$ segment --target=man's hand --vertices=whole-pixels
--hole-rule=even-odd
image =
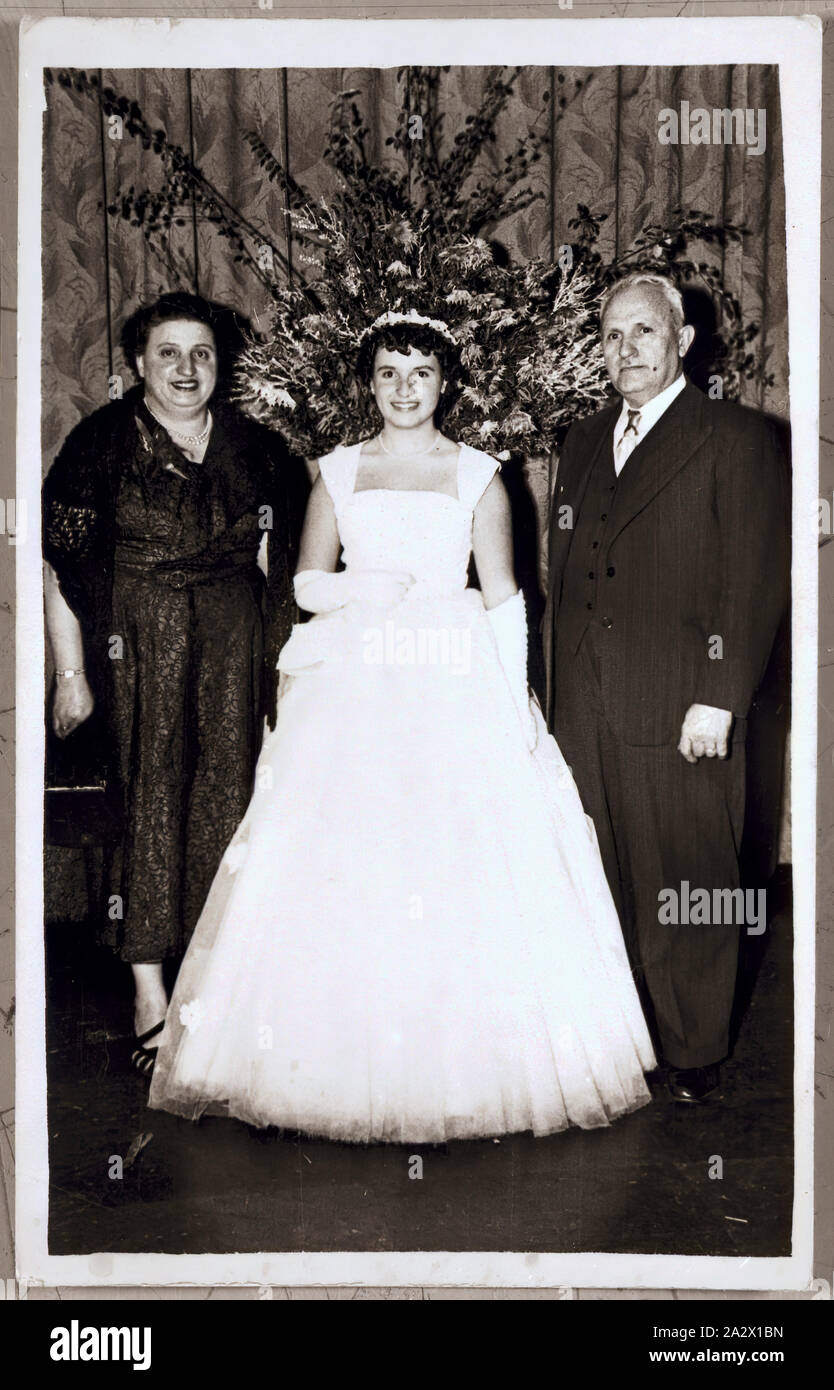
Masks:
[[[701,704],[694,704],[689,707],[683,721],[678,749],[687,761],[694,764],[701,756],[727,758],[729,738],[733,720],[733,712]]]

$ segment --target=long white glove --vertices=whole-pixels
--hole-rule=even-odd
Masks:
[[[413,576],[407,573],[378,570],[327,572],[319,570],[306,570],[296,574],[294,580],[294,594],[299,607],[308,612],[317,614],[333,612],[355,599],[385,606],[393,606],[401,600],[413,582]]]
[[[532,751],[536,747],[537,737],[536,724],[530,706],[530,699],[527,680],[527,653],[528,637],[526,612],[523,595],[520,590],[497,607],[487,610],[487,616],[493,631],[500,661],[505,674],[517,709],[528,748]]]

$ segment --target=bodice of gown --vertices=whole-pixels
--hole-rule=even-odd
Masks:
[[[322,476],[333,501],[342,547],[342,560],[347,569],[403,571],[414,576],[413,597],[455,595],[466,589],[472,542],[473,513],[479,499],[499,465],[488,455],[464,445],[460,446],[457,476],[457,497],[434,491],[380,489],[354,490],[362,444],[339,449],[320,461]]]

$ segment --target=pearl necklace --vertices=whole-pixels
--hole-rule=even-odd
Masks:
[[[427,455],[432,452],[437,448],[440,436],[438,432],[432,445],[428,448],[417,451],[410,451],[400,454],[391,451],[385,444],[382,433],[377,438],[381,448],[389,457],[408,458],[415,458]]]
[[[200,448],[207,442],[213,423],[211,412],[207,413],[207,422],[203,430],[198,434],[191,434],[178,431],[173,427],[164,423],[153,410],[146,399],[145,404],[153,417],[167,432],[184,443],[195,448]]]

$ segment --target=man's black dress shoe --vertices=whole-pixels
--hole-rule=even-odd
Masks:
[[[698,1104],[704,1101],[719,1088],[719,1064],[711,1064],[704,1067],[684,1069],[670,1069],[667,1079],[668,1092],[672,1100],[679,1103]]]

